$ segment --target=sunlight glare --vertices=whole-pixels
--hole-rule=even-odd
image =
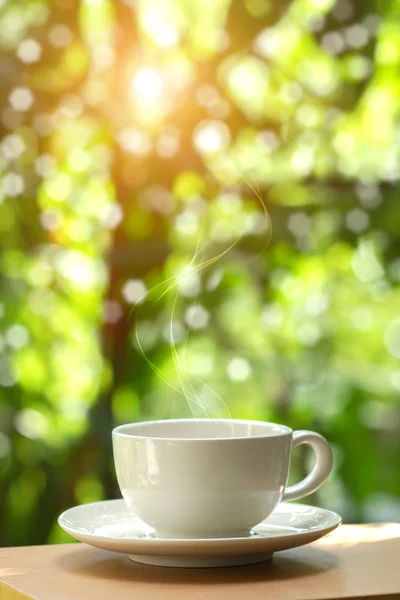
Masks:
[[[163,81],[158,71],[151,67],[144,67],[137,70],[132,81],[132,89],[139,100],[153,102],[159,99],[164,89]]]
[[[225,123],[218,121],[203,121],[197,127],[194,134],[194,143],[196,148],[199,152],[214,153],[225,149],[229,145],[230,139],[230,133],[229,129]]]
[[[145,11],[142,17],[142,25],[146,31],[159,46],[168,47],[176,45],[179,40],[179,33],[172,23],[165,18],[169,15],[167,14],[162,14],[159,9],[159,7],[151,9]]]
[[[400,524],[394,523],[370,526],[354,525],[348,525],[344,528],[340,528],[338,529],[327,537],[318,541],[318,546],[332,546],[339,545],[343,547],[349,547],[357,544],[371,542],[376,542],[385,540],[398,538],[400,535]]]

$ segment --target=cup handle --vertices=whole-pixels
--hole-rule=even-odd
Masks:
[[[285,489],[282,500],[285,501],[295,500],[313,493],[322,485],[329,475],[332,469],[333,463],[333,456],[331,448],[326,439],[321,435],[311,431],[300,430],[293,432],[292,450],[302,444],[309,444],[315,452],[316,458],[316,462],[314,467],[310,474],[305,477],[302,481]]]

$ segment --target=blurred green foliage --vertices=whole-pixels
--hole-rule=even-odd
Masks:
[[[275,421],[320,431],[333,443],[336,458],[333,476],[310,501],[340,511],[347,521],[400,520],[400,317],[399,199],[400,159],[400,2],[333,0],[210,0],[206,6],[199,0],[1,0],[0,5],[0,439],[0,544],[36,544],[67,540],[56,524],[57,514],[73,504],[119,496],[113,469],[110,430],[117,424],[134,420],[216,414]],[[298,451],[293,458],[292,478],[299,478],[309,467],[310,455]]]

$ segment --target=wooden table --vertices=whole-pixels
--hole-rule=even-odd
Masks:
[[[103,551],[80,544],[0,549],[0,600],[75,600],[206,600],[285,600],[382,599],[400,599],[400,523],[370,525],[345,525],[316,543],[293,550],[277,553],[271,561],[249,566],[214,569],[170,569],[135,564],[122,555]]]

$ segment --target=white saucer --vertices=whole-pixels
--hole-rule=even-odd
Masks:
[[[341,522],[341,517],[336,513],[320,508],[294,503],[280,503],[273,513],[264,521],[253,529],[249,537],[240,538],[186,539],[161,539],[156,537],[152,530],[130,511],[123,500],[112,500],[78,506],[68,510],[60,516],[58,522],[63,529],[75,538],[90,545],[104,549],[126,554],[133,560],[142,563],[160,566],[181,567],[211,567],[241,565],[255,563],[269,559],[274,552],[303,545],[318,539],[335,529]]]

